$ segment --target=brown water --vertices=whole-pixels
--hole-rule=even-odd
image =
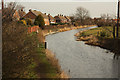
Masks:
[[[120,60],[114,60],[113,57],[113,53],[110,52],[106,54],[107,50],[97,47],[90,46],[83,43],[85,42],[81,41],[75,41],[76,37],[74,37],[74,34],[80,31],[80,30],[84,30],[92,28],[95,28],[95,26],[93,27],[80,29],[68,31],[59,33],[46,36],[46,39],[48,46],[47,46],[49,50],[53,51],[56,56],[57,60],[58,59],[62,69],[72,78],[118,78],[119,70],[119,65]]]

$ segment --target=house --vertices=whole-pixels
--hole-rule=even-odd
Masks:
[[[17,9],[13,15],[13,19],[16,20],[20,20],[20,17],[18,12]]]
[[[56,21],[54,17],[53,17],[49,14],[48,13],[49,23],[56,23]]]
[[[22,17],[26,14],[24,10],[23,12],[23,9],[19,9],[21,10],[15,10],[15,13],[13,15],[13,19],[16,20],[20,20],[22,18],[24,18]]]
[[[62,15],[57,14],[59,15],[54,17],[56,19],[56,23],[67,23],[67,19]]]
[[[67,20],[68,23],[72,22],[71,21],[70,17],[68,16],[64,16]]]
[[[47,13],[44,14],[39,11],[35,10],[31,10],[31,8],[28,13],[23,17],[25,18],[29,18],[33,21],[31,22],[34,22],[36,17],[39,15],[40,15],[44,18],[45,24],[45,25],[49,25],[50,23],[49,24],[49,19],[47,15],[45,14]]]
[[[24,10],[23,11],[23,7],[20,11],[19,9],[18,11],[20,18],[24,18],[22,17],[26,15],[26,14]]]

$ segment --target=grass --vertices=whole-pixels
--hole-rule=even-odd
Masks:
[[[39,48],[37,48],[37,52],[39,57],[38,62],[41,63],[37,66],[41,67],[40,71],[41,70],[40,72],[45,73],[46,77],[49,78],[55,78],[57,76],[57,72],[55,67],[51,64],[50,65],[50,61],[48,60],[44,51],[45,51],[43,43],[42,45],[41,43]],[[41,66],[41,64],[42,64],[42,65]],[[39,71],[39,68],[38,69]],[[43,70],[43,71],[42,72],[42,70]]]
[[[113,27],[109,26],[104,26],[106,27],[100,27],[92,29],[85,31],[83,31],[80,35],[80,36],[84,35],[83,36],[95,35],[93,36],[100,36],[100,33],[103,32],[104,32],[106,36],[104,37],[109,38],[113,38],[113,33],[112,35]],[[119,32],[119,37],[120,35],[120,30]]]
[[[120,28],[119,31],[119,39],[116,38],[115,40],[113,37],[113,31],[112,33],[113,27],[111,26],[103,26],[105,27],[100,27],[88,30],[81,32],[80,31],[80,36],[79,34],[78,39],[81,38],[84,40],[86,40],[86,42],[85,43],[89,45],[98,46],[105,49],[110,50],[112,52],[120,55],[119,51],[120,53]],[[93,36],[88,36],[91,35]]]
[[[39,46],[36,47],[35,52],[34,54],[33,52],[30,58],[31,62],[26,68],[24,74],[23,73],[21,77],[26,78],[57,78],[58,77],[57,72],[57,68],[51,64],[47,57],[46,56],[45,51],[45,47],[43,43],[39,43],[37,39],[36,38],[36,42],[37,42]],[[29,35],[33,37],[34,35],[38,35],[37,34],[33,32],[34,33],[32,33]]]

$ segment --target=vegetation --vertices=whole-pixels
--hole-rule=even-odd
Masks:
[[[109,38],[114,38],[113,33],[113,27],[111,26],[103,26],[105,27],[100,27],[92,29],[82,32],[83,33],[85,33],[83,34],[87,36],[92,35],[102,37],[106,38],[104,37]],[[120,30],[119,33],[120,35]]]
[[[42,15],[38,15],[35,20],[34,24],[36,25],[40,25],[38,26],[41,27],[43,30],[45,25],[44,18],[43,19]]]
[[[14,10],[16,6],[14,3],[10,3],[10,6],[4,9],[3,10],[3,15],[5,15],[1,17],[3,17],[2,28],[3,33],[2,34],[3,38],[2,36],[2,63],[3,61],[2,68],[2,76],[3,80],[5,78],[53,78],[58,77],[57,74],[57,68],[52,65],[46,56],[45,51],[44,44],[39,42],[38,34],[34,32],[35,33],[28,34],[28,28],[24,26],[25,22],[23,19],[20,23],[12,20],[12,16],[14,12]],[[6,9],[10,10],[12,12],[7,12]]]
[[[88,19],[91,19],[89,15],[89,11],[86,9],[82,7],[78,7],[74,16],[75,17],[71,17],[72,21],[73,22],[77,22],[78,25],[83,25],[92,23],[90,22],[92,21]],[[86,22],[86,20],[87,20],[87,21]]]
[[[92,29],[85,31],[79,33],[81,34],[77,37],[79,38],[82,40],[86,41],[86,44],[97,46],[107,49],[115,53],[114,57],[115,59],[116,54],[120,55],[119,51],[120,53],[120,35],[119,38],[115,38],[113,34],[113,27],[109,26],[103,26],[105,27],[100,27]],[[119,36],[120,34],[120,29],[119,31]],[[85,37],[83,38],[81,39],[81,37]]]
[[[26,26],[27,25],[26,20],[21,20],[17,22],[20,23],[21,23],[25,25]]]
[[[3,60],[3,78],[10,78],[25,77],[29,76],[30,77],[29,75],[25,74],[26,69],[27,65],[28,67],[30,63],[31,65],[32,59],[32,57],[31,59],[33,53],[35,52],[35,48],[37,44],[35,41],[36,37],[34,36],[30,37],[32,36],[27,35],[27,30],[24,26],[24,25],[16,23],[17,22],[11,22],[8,26],[7,24],[9,23],[4,23],[3,25],[3,29],[4,33],[2,34],[3,38],[3,58],[2,56]]]

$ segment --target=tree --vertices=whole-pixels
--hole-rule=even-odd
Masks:
[[[86,9],[82,7],[78,7],[75,15],[76,19],[80,20],[80,21],[82,25],[89,16],[89,11]]]
[[[15,2],[12,2],[8,3],[7,7],[4,7],[2,10],[2,22],[4,23],[6,21],[12,21],[13,14],[15,13],[16,7],[16,3]]]
[[[2,23],[7,22],[5,21],[9,22],[13,20],[13,16],[16,10],[18,10],[22,8],[25,8],[21,5],[17,5],[17,3],[15,2],[9,2],[11,3],[3,4],[4,8],[2,8]],[[4,6],[5,5],[7,6]]]
[[[24,78],[26,74],[26,70],[30,63],[31,64],[32,62],[32,58],[30,57],[34,56],[32,54],[36,52],[37,43],[36,41],[37,35],[35,36],[31,36],[27,34],[27,27],[26,27],[22,24],[21,23],[19,24],[16,22],[11,20],[12,18],[12,16],[15,10],[15,5],[11,5],[15,3],[13,3],[8,6],[7,7],[3,9],[2,17],[4,21],[4,23],[2,20],[2,37],[3,35],[2,40],[2,62],[3,60],[2,69],[2,78]],[[13,12],[10,12],[11,11]],[[28,75],[28,72],[27,73]]]
[[[44,18],[40,15],[39,14],[36,18],[34,23],[35,25],[39,25],[39,28],[40,26],[43,30],[45,25]]]

